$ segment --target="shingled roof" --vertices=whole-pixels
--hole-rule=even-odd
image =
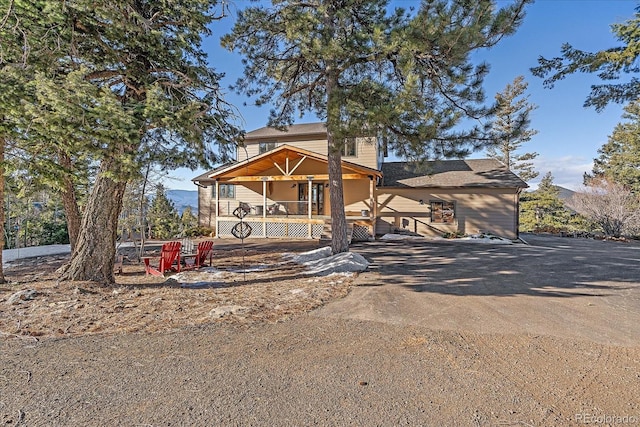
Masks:
[[[298,124],[289,126],[286,131],[279,130],[271,127],[263,127],[247,133],[244,138],[245,140],[265,139],[269,139],[281,137],[299,136],[306,135],[326,135],[327,131],[325,124],[320,122],[316,123]]]
[[[227,164],[222,165],[212,170],[210,170],[190,180],[197,184],[204,185],[204,186],[208,185],[214,181],[210,176],[210,175],[214,174],[219,171],[223,170],[234,164],[239,163],[235,161]]]
[[[428,162],[418,168],[407,162],[391,162],[382,164],[383,182],[379,187],[433,188],[444,188],[481,187],[500,188],[528,188],[527,184],[516,175],[505,167],[501,162],[493,159],[471,159],[469,160],[445,160]]]

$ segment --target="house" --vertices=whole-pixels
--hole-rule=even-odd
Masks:
[[[517,238],[519,193],[528,186],[498,161],[489,159],[436,161],[427,163],[419,168],[405,162],[385,162],[380,142],[376,137],[348,138],[343,149],[342,172],[344,195],[344,207],[350,232],[354,240],[365,239],[400,230],[431,236],[457,232],[467,234],[485,231],[509,238]],[[326,127],[321,123],[291,125],[286,132],[266,127],[245,134],[244,146],[238,148],[237,160],[192,179],[198,187],[199,225],[215,229],[218,237],[229,237],[239,220],[233,213],[241,205],[249,213],[241,220],[250,225],[252,237],[304,237],[317,238],[330,232],[330,208]]]

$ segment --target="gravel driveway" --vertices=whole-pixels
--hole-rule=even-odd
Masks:
[[[171,426],[537,426],[640,424],[639,268],[637,244],[529,237],[529,245],[499,246],[443,242],[431,243],[370,242],[352,247],[372,261],[371,271],[358,277],[360,285],[345,298],[316,311],[285,322],[238,325],[215,324],[157,333],[85,336],[41,341],[0,339],[0,424],[14,426]]]
[[[422,325],[433,329],[470,331],[485,333],[525,333],[584,339],[607,344],[637,345],[640,341],[640,246],[637,242],[629,243],[529,235],[522,235],[527,244],[497,245],[442,241],[430,242],[403,241],[399,242],[377,241],[356,246],[352,250],[360,253],[373,263],[370,269],[358,278],[359,287],[353,290],[349,297],[324,307],[315,313],[321,316],[376,321],[405,325]]]

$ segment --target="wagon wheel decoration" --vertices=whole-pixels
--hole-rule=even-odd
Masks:
[[[233,211],[233,215],[242,220],[242,219],[250,213],[248,209],[247,209],[243,206],[239,206]]]
[[[247,223],[243,222],[239,222],[234,225],[231,231],[234,236],[235,237],[239,239],[244,239],[250,236],[252,231],[252,230],[251,226]]]
[[[234,237],[241,239],[243,251],[242,258],[244,280],[246,283],[245,253],[244,248],[244,239],[250,236],[252,231],[252,227],[247,223],[243,222],[243,218],[250,213],[249,207],[242,204],[233,211],[233,215],[239,219],[240,221],[233,226],[231,232]]]

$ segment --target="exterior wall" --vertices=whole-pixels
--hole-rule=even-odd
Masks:
[[[372,207],[370,205],[370,179],[361,179],[359,180],[347,180],[343,181],[344,191],[344,197],[345,211],[348,216],[360,216],[361,210],[367,210],[371,211]]]
[[[297,185],[308,183],[304,181],[300,182],[284,181],[267,182],[267,204],[278,203],[285,205],[290,214],[299,214],[296,205],[307,203],[298,201],[299,190]],[[371,210],[369,188],[369,179],[364,180],[344,180],[344,193],[345,211],[352,215],[360,215],[360,210]],[[263,205],[262,182],[257,183],[236,184],[236,197],[232,199],[220,199],[221,215],[224,215],[227,211],[231,212],[240,202],[247,203],[253,206],[259,206]],[[212,224],[215,224],[215,199],[211,199],[211,188],[203,189],[207,194],[211,208],[202,210],[201,225],[204,218],[212,218]],[[327,182],[314,180],[314,184],[322,183],[324,190],[324,210],[318,215],[330,215],[330,209],[329,190],[326,186]],[[200,206],[204,206],[207,201],[206,197],[200,197]]]
[[[283,145],[288,145],[300,148],[320,154],[326,155],[328,151],[326,138],[324,139],[313,139],[301,141],[294,138],[279,138],[276,140],[271,138],[263,140],[245,141],[246,147],[238,147],[237,152],[237,160],[242,161],[255,156],[259,155],[259,146],[260,142],[276,142],[276,147]]]
[[[517,203],[518,197],[516,189],[484,189],[480,188],[447,190],[439,189],[392,189],[382,188],[377,190],[378,214],[375,231],[379,235],[392,232],[396,229],[402,229],[429,236],[440,236],[447,232],[458,232],[469,234],[485,231],[508,238],[517,238]],[[369,199],[369,180],[344,180],[344,199],[347,216],[359,216],[361,210],[371,210]],[[236,197],[232,199],[220,199],[221,215],[230,214],[240,202],[248,203],[254,206],[261,206],[263,202],[261,182],[236,185]],[[199,225],[211,228],[215,228],[215,200],[211,197],[213,184],[206,188],[198,187],[199,207]],[[294,202],[298,200],[298,187],[292,187],[293,182],[267,182],[267,205],[276,202]],[[455,221],[451,224],[431,223],[430,201],[453,201],[455,205]],[[329,190],[324,188],[324,211],[319,215],[330,215]],[[289,209],[291,214],[296,214],[295,204],[291,203]],[[420,204],[421,199],[425,204]]]
[[[200,226],[211,228],[215,227],[215,209],[214,204],[211,199],[211,193],[212,195],[211,187],[205,188],[198,186],[198,222]]]
[[[259,155],[259,142],[276,142],[276,146],[280,146],[285,144],[303,149],[309,151],[324,155],[328,155],[327,139],[318,139],[300,140],[296,138],[279,138],[275,140],[271,138],[258,141],[246,141],[246,147],[238,147],[237,152],[237,160],[240,161]],[[377,138],[356,138],[356,157],[343,157],[343,160],[376,169],[378,166]]]
[[[465,234],[472,234],[480,231],[489,232],[499,236],[513,239],[517,238],[517,205],[518,195],[516,189],[492,189],[486,188],[452,189],[392,189],[382,188],[377,191],[378,215],[376,226],[376,234],[383,234],[392,232],[396,229],[403,229],[427,236],[440,236],[447,232],[459,232]],[[450,224],[431,223],[430,201],[447,201],[455,203],[455,215],[454,222]]]
[[[360,180],[344,180],[344,199],[347,216],[360,216],[361,210],[371,210],[369,188],[370,182],[367,178]],[[298,202],[298,184],[307,182],[294,183],[290,181],[273,181],[267,183],[267,206],[276,202],[285,206],[288,213],[292,215],[299,215],[298,208],[301,204],[306,205],[307,202]],[[263,206],[262,182],[252,182],[254,183],[237,184],[235,188],[235,198],[231,199],[220,198],[220,208],[221,216],[230,215],[240,202],[249,204],[253,206]],[[199,205],[199,225],[214,228],[215,224],[215,200],[212,196],[212,187],[216,184],[212,184],[206,188],[198,187]],[[326,186],[327,182],[314,180],[314,184],[322,183],[324,190],[324,208],[318,215],[330,215],[330,209],[329,190]]]
[[[355,158],[349,157],[343,157],[344,160],[349,161],[364,166],[375,169],[379,168],[378,155],[377,138],[357,138],[356,141],[357,146],[356,151],[357,155]]]
[[[276,146],[286,144],[324,155],[328,154],[327,139],[317,136],[292,135],[281,137],[246,141],[246,147],[238,147],[236,160],[241,161],[259,155],[259,142],[276,142]],[[263,205],[262,182],[236,184],[235,199],[220,199],[221,216],[229,214],[242,202],[255,206]],[[349,180],[344,182],[345,211],[354,215],[362,210],[371,210],[369,199],[369,180]],[[297,211],[293,207],[298,205],[298,190],[297,185],[307,181],[297,182],[294,188],[292,182],[267,182],[267,204],[278,202],[292,207],[291,212]],[[345,161],[376,169],[380,166],[376,138],[356,138],[356,157],[343,157]],[[215,200],[212,196],[212,188],[215,184],[211,183],[207,188],[198,187],[198,199],[199,207],[198,216],[200,225],[211,228],[215,227]],[[306,160],[296,170],[296,174],[303,175],[326,174],[328,170],[325,163]],[[330,215],[330,208],[329,191],[325,186],[324,195],[324,209],[319,215]],[[275,168],[264,172],[265,175],[280,176],[281,172]],[[313,183],[322,183],[314,179]],[[308,140],[299,140],[306,137]]]

